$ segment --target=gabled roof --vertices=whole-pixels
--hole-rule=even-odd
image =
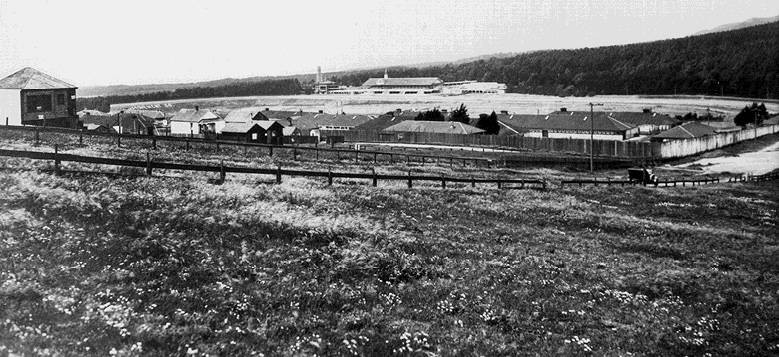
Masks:
[[[421,121],[407,120],[389,127],[383,130],[385,132],[411,132],[434,133],[459,134],[476,134],[485,132],[484,130],[465,124],[458,122],[448,121],[450,122],[432,121]]]
[[[225,122],[242,122],[247,123],[251,121],[268,120],[268,118],[262,113],[262,109],[258,107],[247,107],[233,110],[225,117]]]
[[[184,108],[175,114],[169,121],[188,122],[198,123],[205,120],[215,120],[220,118],[219,116],[209,110],[202,109],[200,110],[188,109]]]
[[[366,82],[362,83],[364,87],[397,86],[436,86],[444,83],[441,79],[434,77],[414,77],[410,78],[369,78]]]
[[[392,115],[387,114],[383,114],[371,120],[357,126],[355,130],[375,131],[379,131],[389,127],[406,120],[411,120],[416,117],[396,117]]]
[[[284,126],[277,121],[273,120],[256,120],[258,121],[253,121],[262,128],[267,131],[268,130],[275,125],[283,129]]]
[[[683,124],[662,132],[652,137],[654,139],[683,139],[696,138],[715,134],[714,128],[697,122],[688,122]]]
[[[317,129],[323,126],[340,126],[355,127],[375,119],[372,116],[356,114],[338,114],[316,113],[308,113],[296,119],[293,119],[293,125],[303,130]]]
[[[56,89],[75,89],[77,87],[30,67],[26,67],[0,80],[0,88],[5,89],[37,90]]]
[[[567,130],[588,131],[592,129],[598,131],[625,132],[636,126],[625,123],[615,118],[609,117],[605,112],[594,112],[595,118],[591,118],[589,111],[578,112],[574,111],[559,111],[544,115],[520,115],[514,114],[507,117],[504,113],[498,120],[516,129],[531,130]]]
[[[293,126],[287,126],[283,128],[283,135],[285,136],[289,136],[293,135],[297,132],[299,132],[297,128]]]
[[[240,122],[227,122],[222,129],[222,133],[246,133],[250,131],[254,127],[258,125],[256,123],[248,122],[244,123]]]
[[[650,124],[655,125],[676,125],[680,121],[664,114],[637,112],[608,112],[608,116],[616,119],[621,122],[634,126]]]
[[[302,116],[304,113],[301,111],[295,111],[273,110],[262,110],[261,112],[266,118],[271,119],[279,119],[296,118]]]

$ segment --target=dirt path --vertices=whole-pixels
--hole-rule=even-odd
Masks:
[[[744,153],[734,156],[725,156],[701,159],[690,163],[679,165],[676,167],[685,168],[700,168],[705,173],[740,173],[756,175],[760,175],[779,169],[779,141],[774,143],[757,151]]]

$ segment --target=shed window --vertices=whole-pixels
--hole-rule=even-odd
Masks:
[[[28,113],[41,112],[50,112],[52,109],[52,99],[51,95],[45,94],[47,95],[28,95],[26,98],[26,108]]]
[[[58,94],[56,98],[57,98],[57,105],[64,105],[65,103],[65,95],[63,94]]]

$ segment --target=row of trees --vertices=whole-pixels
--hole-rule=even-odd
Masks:
[[[738,113],[734,119],[734,123],[740,126],[745,127],[749,124],[757,125],[761,125],[764,120],[768,119],[770,116],[763,102],[759,105],[753,102],[751,106],[747,105]]]
[[[420,121],[452,121],[472,125],[480,129],[485,130],[486,134],[497,135],[500,130],[500,125],[498,121],[497,115],[494,111],[490,114],[480,114],[478,119],[472,120],[469,115],[467,107],[462,103],[459,107],[452,110],[448,117],[443,114],[439,109],[435,108],[431,110],[422,112],[417,115],[415,120]]]
[[[282,79],[243,83],[238,83],[213,87],[205,87],[183,88],[170,91],[165,91],[137,94],[93,97],[77,97],[77,109],[85,108],[110,111],[110,104],[181,99],[242,96],[265,95],[280,95],[297,94],[304,90],[297,79]]]
[[[472,80],[505,82],[510,92],[568,96],[579,96],[599,94],[705,94],[764,98],[779,98],[779,22],[737,30],[638,44],[567,50],[548,50],[523,53],[512,57],[494,58],[456,65],[451,64],[421,68],[395,68],[390,73],[396,77],[438,77],[445,81]],[[332,79],[350,85],[361,85],[368,77],[382,77],[382,70],[353,72]]]

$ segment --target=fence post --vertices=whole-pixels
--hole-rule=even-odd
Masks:
[[[281,165],[277,166],[276,177],[276,182],[277,184],[281,184],[282,180],[281,175]]]
[[[359,157],[359,150],[355,150],[354,153],[355,151],[355,163],[358,163]]]
[[[39,128],[36,127],[35,130],[35,145],[39,145],[40,143],[40,139]]]
[[[372,168],[372,176],[373,174],[372,183],[373,187],[377,187],[377,177],[375,168],[376,167]]]
[[[216,153],[219,153],[220,149],[219,141],[216,141]]]
[[[410,157],[407,153],[406,156],[406,160],[408,166],[410,163]]]
[[[220,160],[220,184],[225,182],[226,177],[226,173],[225,168],[223,162],[223,160]]]
[[[293,146],[293,160],[297,160],[298,154],[297,150],[297,146]]]
[[[273,146],[269,146],[269,157],[272,157],[273,155]]]
[[[498,189],[501,189],[502,187],[502,183],[500,179],[497,180],[497,185]]]
[[[56,144],[54,145],[55,165],[55,175],[59,176],[60,174],[61,176],[60,163],[58,151],[58,145]]]
[[[412,188],[413,184],[412,186],[412,180],[411,171],[408,171],[408,180],[407,184],[409,189]]]
[[[315,145],[315,149],[314,152],[315,150],[316,160],[318,163],[319,159],[319,153],[318,144]]]
[[[186,151],[189,151],[190,147],[190,144],[189,139],[185,139],[186,145]]]
[[[446,179],[444,175],[442,173],[441,175],[441,179],[442,189],[446,189]]]
[[[332,170],[331,168],[328,168],[328,186],[332,186],[333,183]]]
[[[475,178],[472,177],[471,180],[471,187],[474,188],[475,188],[476,184],[476,182]]]
[[[156,139],[154,136],[152,139],[152,147],[155,151],[157,148]]]
[[[148,176],[152,176],[152,168],[150,155],[147,151],[146,156],[146,175]]]
[[[117,147],[121,147],[121,133],[119,133],[121,132],[117,133]]]
[[[80,132],[79,130],[79,145],[83,145],[83,128]]]
[[[378,153],[376,152],[374,152],[374,158],[373,162],[374,160],[374,166],[377,162],[377,157]]]

